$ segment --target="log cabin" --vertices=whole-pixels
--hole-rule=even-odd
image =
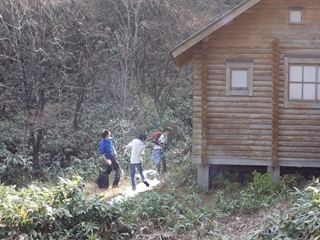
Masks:
[[[214,21],[172,49],[170,54],[175,64],[180,68],[189,63],[193,64],[193,129],[192,162],[197,166],[198,182],[206,191],[209,187],[209,165],[262,166],[272,173],[275,179],[280,178],[280,169],[284,167],[309,168],[320,168],[320,162],[320,7],[319,0],[247,0]]]

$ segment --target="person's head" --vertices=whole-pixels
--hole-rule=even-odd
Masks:
[[[103,139],[108,140],[110,138],[111,134],[112,133],[108,130],[105,129],[103,130],[101,135]]]
[[[139,134],[138,139],[142,141],[143,143],[145,141],[147,137],[146,136],[145,134]]]
[[[170,128],[166,127],[164,130],[164,134],[167,136],[170,134],[171,130]]]

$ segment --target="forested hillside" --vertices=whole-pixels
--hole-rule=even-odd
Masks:
[[[191,115],[192,94],[191,89],[191,65],[180,70],[175,67],[168,53],[173,47],[240,2],[239,0],[217,0],[195,1],[173,0],[153,0],[149,1],[127,0],[0,0],[0,120],[1,136],[0,141],[1,181],[6,184],[26,184],[34,178],[45,181],[53,178],[52,174],[64,169],[75,159],[86,161],[97,156],[97,150],[101,131],[105,128],[110,129],[118,146],[122,146],[134,136],[141,132],[150,133],[169,125],[173,130],[170,141],[173,146],[184,142],[183,150],[190,151]]]
[[[0,223],[0,239],[61,239],[122,240],[137,239],[161,240],[168,239],[177,240],[214,239],[221,240],[248,239],[252,240],[283,239],[319,239],[320,195],[319,179],[314,178],[309,183],[299,174],[284,175],[275,183],[271,174],[254,173],[240,176],[230,173],[219,173],[211,182],[212,188],[206,193],[196,183],[196,172],[191,163],[192,101],[192,64],[180,69],[176,68],[169,56],[169,51],[184,40],[230,9],[239,4],[242,0],[67,0],[0,0]],[[95,180],[99,172],[105,168],[105,163],[101,161],[98,150],[102,129],[111,130],[118,154],[118,160],[124,173],[121,184],[128,183],[128,155],[122,147],[143,131],[148,135],[167,126],[172,129],[169,139],[171,151],[167,154],[169,173],[159,177],[161,184],[125,201],[111,202],[101,192],[113,194],[122,187],[99,190],[98,194],[82,187],[84,182],[96,186]],[[155,164],[150,159],[152,144],[143,157],[145,169]]]

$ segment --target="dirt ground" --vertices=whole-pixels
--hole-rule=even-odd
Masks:
[[[127,180],[121,180],[118,187],[116,188],[112,188],[101,190],[99,189],[98,185],[94,182],[86,182],[85,185],[85,189],[86,194],[95,195],[95,194],[99,194],[103,195],[105,199],[110,199],[119,195],[123,193],[130,185],[129,181]]]

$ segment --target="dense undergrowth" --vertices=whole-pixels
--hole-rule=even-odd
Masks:
[[[291,206],[290,211],[284,214],[276,213],[266,219],[265,224],[261,227],[261,231],[251,238],[254,240],[259,239],[269,240],[274,239],[281,239],[285,240],[294,239],[298,239],[313,240],[320,239],[320,226],[319,222],[320,212],[320,185],[318,179],[313,179],[312,183],[309,184],[303,189],[294,188],[296,190],[290,193]]]
[[[244,183],[224,179],[218,190],[212,189],[208,194],[212,196],[212,201],[204,202],[202,197],[204,194],[201,188],[195,184],[196,177],[192,168],[189,159],[182,159],[181,162],[175,162],[170,171],[175,173],[167,176],[160,187],[154,191],[145,192],[134,198],[109,205],[103,200],[102,196],[86,194],[79,190],[78,185],[83,179],[77,175],[70,179],[60,178],[58,185],[49,188],[35,182],[26,187],[18,189],[14,186],[8,186],[0,185],[0,204],[1,208],[0,223],[0,239],[132,239],[136,237],[143,239],[151,232],[160,229],[181,236],[185,239],[231,239],[231,236],[223,236],[219,231],[219,227],[216,220],[235,214],[251,213],[263,209],[269,209],[272,205],[285,199],[293,205],[286,216],[279,215],[269,216],[259,232],[247,239],[318,239],[319,233],[319,224],[317,220],[320,214],[319,208],[320,184],[316,179],[305,189],[297,188],[301,179],[300,175],[285,175],[278,181],[274,183],[270,174],[264,174],[253,172],[251,179]],[[218,178],[213,181],[222,181]]]

